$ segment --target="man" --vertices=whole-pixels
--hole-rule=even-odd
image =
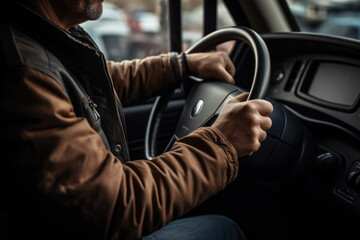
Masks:
[[[53,238],[136,239],[151,233],[184,214],[221,190],[237,176],[238,157],[248,155],[257,150],[271,125],[271,120],[267,117],[272,111],[271,104],[263,100],[244,101],[248,95],[244,94],[227,102],[213,126],[202,128],[176,142],[171,150],[150,161],[145,160],[129,161],[121,104],[128,105],[176,87],[179,83],[179,76],[186,71],[179,58],[173,54],[119,63],[107,62],[87,34],[77,25],[85,21],[99,18],[102,11],[102,0],[14,0],[5,4],[1,11],[1,71],[2,91],[0,104],[3,130],[1,137],[1,148],[4,164],[1,171],[2,205],[6,227],[13,238]],[[233,84],[234,67],[225,53],[204,53],[187,55],[188,67],[192,74],[197,74],[205,78],[215,78]],[[199,233],[206,239],[205,232],[220,228],[229,229],[229,237],[239,236],[238,229],[226,218],[210,216],[197,222],[194,227],[213,221],[213,228],[205,224],[207,230]]]

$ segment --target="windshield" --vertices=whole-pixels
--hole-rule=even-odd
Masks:
[[[289,7],[301,30],[305,32],[314,32],[334,35],[356,39],[360,39],[360,0],[287,0]]]

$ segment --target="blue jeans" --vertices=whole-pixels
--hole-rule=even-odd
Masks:
[[[223,240],[227,240],[239,239],[244,240],[246,239],[244,235],[241,230],[236,223],[229,218],[219,215],[201,215],[203,216],[198,216],[179,219],[171,222],[159,230],[141,239],[144,240],[206,240],[219,239]]]

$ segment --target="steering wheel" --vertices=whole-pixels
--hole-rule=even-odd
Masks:
[[[186,99],[184,108],[173,136],[165,150],[168,151],[175,141],[188,134],[200,127],[209,125],[214,122],[220,111],[223,105],[227,100],[236,96],[245,91],[234,85],[218,81],[202,81],[192,87]],[[240,40],[248,44],[253,53],[255,61],[255,68],[252,85],[249,93],[248,100],[253,99],[260,99],[264,98],[269,85],[270,73],[270,59],[268,50],[262,38],[254,31],[248,28],[242,27],[230,27],[218,30],[204,37],[187,50],[186,54],[208,51],[214,47],[227,41],[236,40]],[[145,157],[150,160],[156,156],[156,140],[161,118],[173,93],[168,93],[157,97],[153,105],[149,118],[145,135]]]

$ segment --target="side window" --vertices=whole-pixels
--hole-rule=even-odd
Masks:
[[[203,34],[203,14],[204,10],[203,1],[207,1],[205,0],[192,1],[188,0],[182,0],[181,4],[182,12],[182,33],[183,51],[185,51],[189,48],[200,39],[202,38]]]
[[[103,3],[103,14],[99,20],[86,22],[81,25],[90,35],[108,60],[119,61],[129,59],[142,58],[149,56],[165,53],[169,51],[169,29],[167,16],[168,0],[108,0]],[[203,30],[204,0],[182,0],[183,51],[185,51],[203,36]],[[220,28],[235,25],[233,20],[222,0],[219,0],[217,8],[217,27]],[[233,44],[226,43],[218,46],[218,50],[230,51]]]
[[[360,1],[356,0],[343,0],[333,1],[327,0],[319,1],[297,0],[286,0],[287,3],[292,14],[302,31],[307,32],[312,32],[324,34],[327,34],[356,39],[360,39],[359,30],[360,32],[360,22],[358,17],[360,6]]]
[[[182,19],[183,33],[182,31],[183,39],[183,50],[186,50],[196,42],[203,36],[204,22],[203,23],[204,15],[204,7],[203,5],[205,0],[182,0]],[[217,29],[235,25],[234,21],[227,8],[222,0],[218,0],[217,7]],[[230,43],[225,43],[218,46],[217,49],[229,52],[233,46],[233,42],[228,42]]]
[[[103,13],[100,19],[96,21],[90,21],[80,24],[90,35],[108,60],[120,61],[128,59],[143,58],[147,56],[162,54],[169,51],[168,42],[167,9],[167,0],[156,0],[152,1],[146,0],[135,0],[131,1],[113,0],[109,0],[103,3]]]
[[[217,29],[220,29],[225,27],[236,26],[236,25],[232,17],[225,4],[221,1],[218,3],[217,12]],[[219,51],[224,51],[230,53],[233,48],[235,44],[235,41],[229,41],[231,42],[226,42],[218,46],[217,49]]]

